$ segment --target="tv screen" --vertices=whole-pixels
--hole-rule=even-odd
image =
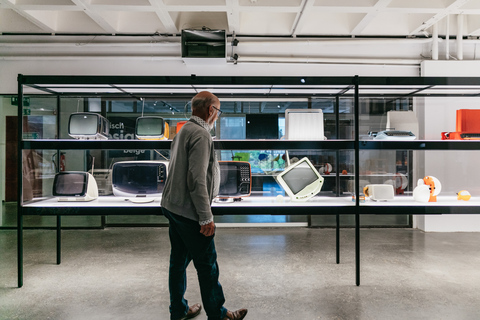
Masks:
[[[287,172],[283,177],[284,180],[293,193],[296,194],[298,193],[307,186],[313,183],[318,177],[312,169],[308,166],[309,165],[305,163],[301,164],[294,169]]]
[[[55,175],[54,181],[53,194],[55,196],[63,196],[68,197],[83,196],[86,194],[87,188],[87,173],[83,172],[61,172]]]
[[[69,129],[69,134],[76,135],[93,135],[97,134],[98,124],[98,114],[78,113],[80,114],[73,114],[70,116]]]
[[[167,175],[167,163],[160,161],[126,161],[115,163],[112,170],[112,187],[114,195],[119,196],[144,196],[148,195],[157,196],[162,193]]]
[[[249,162],[233,161],[219,161],[220,171],[220,185],[218,197],[237,197],[246,196],[250,195],[251,189],[251,168]]]
[[[95,113],[75,113],[70,115],[68,127],[68,134],[72,137],[78,139],[108,139],[109,127],[109,123],[107,119],[100,115]]]
[[[161,117],[156,117],[150,116],[148,117],[141,117],[137,118],[136,123],[136,135],[139,139],[143,137],[148,138],[153,138],[155,137],[160,138],[164,136],[164,119]]]
[[[321,189],[323,185],[324,179],[310,161],[305,157],[288,167],[276,177],[279,184],[290,197],[292,201],[305,201],[316,195]]]

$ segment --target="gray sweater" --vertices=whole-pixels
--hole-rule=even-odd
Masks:
[[[216,195],[214,193],[214,181],[213,172],[218,165],[215,155],[213,142],[210,133],[195,120],[190,119],[182,128],[174,138],[171,147],[171,157],[167,177],[166,184],[162,195],[161,206],[176,214],[195,221],[205,224],[205,222],[213,221],[213,217],[211,209],[211,202]]]

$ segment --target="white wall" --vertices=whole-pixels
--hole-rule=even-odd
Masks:
[[[480,156],[480,151],[425,151],[423,163],[419,161],[418,166],[425,169],[424,174],[437,177],[442,182],[442,191],[440,195],[454,195],[458,191],[466,189],[474,196],[480,195],[480,172],[479,168]],[[480,97],[474,98],[445,98],[424,98],[424,115],[425,119],[424,124],[425,140],[441,140],[441,132],[455,131],[456,115],[456,109],[480,109]],[[455,232],[459,231],[468,232],[475,231],[480,233],[480,215],[453,215],[431,216],[415,216],[415,226],[424,231],[441,232]],[[480,61],[424,61],[422,65],[422,76],[480,76]]]

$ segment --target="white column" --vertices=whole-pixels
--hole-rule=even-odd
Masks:
[[[438,60],[438,25],[436,22],[433,26],[432,45],[432,60]]]
[[[463,60],[463,32],[464,18],[463,14],[459,14],[457,17],[457,59],[459,60]]]

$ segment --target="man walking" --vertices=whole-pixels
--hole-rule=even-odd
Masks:
[[[161,204],[163,213],[169,220],[169,232],[171,247],[169,275],[170,307],[171,320],[190,319],[197,316],[201,310],[201,304],[196,304],[190,307],[184,297],[186,289],[186,269],[192,259],[197,272],[203,304],[209,320],[243,320],[248,312],[245,308],[232,312],[223,307],[225,300],[222,287],[218,281],[219,272],[214,241],[215,226],[211,209],[211,202],[218,193],[220,175],[219,166],[216,158],[212,139],[209,133],[221,113],[219,99],[210,92],[204,91],[197,94],[192,100],[192,116],[175,137],[171,147],[171,156],[166,184],[163,191]]]

